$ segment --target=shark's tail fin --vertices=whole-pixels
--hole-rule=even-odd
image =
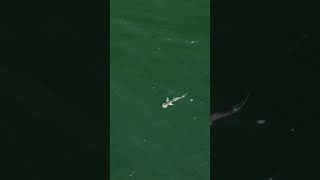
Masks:
[[[249,92],[245,99],[234,107],[235,111],[239,111],[246,103],[250,95],[250,92]]]

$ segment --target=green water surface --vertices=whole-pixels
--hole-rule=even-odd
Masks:
[[[110,16],[111,36],[111,77],[110,81],[111,115],[111,137],[110,141],[111,173],[111,180],[124,180],[128,179],[143,180],[208,180],[210,176],[209,167],[210,150],[209,111],[210,102],[209,91],[210,83],[209,79],[210,69],[210,2],[206,0],[177,1],[161,0],[111,0],[111,18]],[[174,106],[165,109],[160,106],[167,97],[171,98],[183,95],[188,92],[187,96],[174,103]]]

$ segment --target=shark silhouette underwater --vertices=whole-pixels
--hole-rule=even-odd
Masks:
[[[239,112],[246,103],[248,98],[250,95],[250,94],[249,92],[245,99],[240,102],[240,103],[236,105],[230,110],[225,111],[223,112],[213,113],[210,118],[210,126],[212,125],[214,121],[227,117],[228,117],[234,114]]]

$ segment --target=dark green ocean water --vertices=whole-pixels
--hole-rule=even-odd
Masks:
[[[110,37],[111,75],[110,79],[111,117],[110,127],[111,131],[110,147],[111,167],[111,180],[135,179],[144,180],[209,180],[210,134],[209,130],[210,88],[210,4],[208,0],[177,1],[161,0],[146,1],[138,0],[129,1],[119,0],[111,0],[110,31]],[[166,99],[181,96],[188,91],[187,97],[176,102],[166,110],[160,106]]]

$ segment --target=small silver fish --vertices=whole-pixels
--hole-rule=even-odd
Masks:
[[[184,98],[187,94],[186,92],[185,94],[179,97],[174,97],[171,101],[167,96],[166,101],[167,102],[162,103],[162,108],[168,108],[166,107],[174,105],[173,102],[175,102],[180,99]]]
[[[259,120],[258,119],[257,124],[261,125],[266,123],[266,120]]]

